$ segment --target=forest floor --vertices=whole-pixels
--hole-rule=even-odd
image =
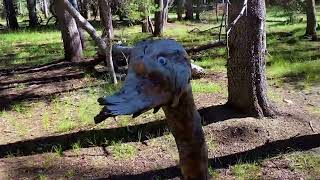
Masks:
[[[166,125],[163,111],[154,114],[147,112],[134,119],[128,116],[122,116],[115,119],[110,119],[98,125],[94,125],[93,118],[101,109],[96,101],[97,97],[115,92],[122,84],[115,86],[107,84],[108,77],[85,70],[82,66],[61,61],[61,40],[57,39],[59,32],[52,30],[40,31],[30,36],[30,32],[0,34],[1,53],[0,62],[0,179],[179,179],[178,154],[174,139]],[[209,173],[215,179],[320,179],[320,58],[320,43],[301,38],[304,27],[303,23],[288,24],[273,9],[268,15],[268,42],[270,55],[267,64],[269,88],[268,95],[280,114],[275,118],[254,119],[224,106],[227,100],[227,82],[225,64],[225,50],[222,48],[190,55],[195,63],[207,69],[209,74],[202,78],[192,81],[193,91],[197,107],[203,118],[202,122],[209,151]],[[166,37],[173,37],[188,47],[203,43],[212,38],[210,33],[190,33],[196,26],[202,30],[210,28],[212,24],[187,22],[170,24],[166,32]],[[140,27],[132,27],[129,32],[119,28],[116,32],[116,37],[130,45],[146,37],[138,32]],[[85,56],[92,58],[94,47],[89,46]]]

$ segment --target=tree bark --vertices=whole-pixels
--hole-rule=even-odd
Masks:
[[[141,16],[141,24],[142,32],[147,33],[152,33],[153,35],[154,31],[154,30],[152,22],[149,15],[150,12],[147,9],[147,8],[144,3],[140,3],[139,9],[142,15]]]
[[[70,61],[78,61],[82,60],[83,51],[82,49],[82,45],[78,28],[75,20],[67,11],[67,7],[66,9],[65,2],[69,0],[55,0],[55,10],[58,22],[59,27],[61,31],[64,46],[65,60]]]
[[[47,0],[43,0],[43,7],[44,15],[46,19],[49,17],[49,13],[48,4]]]
[[[317,35],[316,31],[317,25],[316,15],[315,0],[307,0],[306,3],[307,22],[306,32],[306,36],[311,36],[312,38],[312,40],[317,40]]]
[[[164,1],[167,1],[165,0],[155,0],[155,2],[158,6],[158,8],[159,10],[155,12],[155,25],[154,34],[152,35],[157,36],[161,36],[163,32],[164,23],[163,20],[164,19],[163,16]]]
[[[111,18],[109,17],[111,13],[111,9],[107,7],[107,3],[106,0],[98,0],[100,16],[100,20],[102,25],[104,28],[103,39],[108,38],[108,34],[110,34],[110,38],[113,39],[114,37],[114,35],[112,23],[112,16]]]
[[[36,27],[38,25],[38,21],[36,9],[36,0],[27,0],[27,4],[29,16],[29,26],[32,27]]]
[[[6,14],[6,18],[9,29],[15,30],[19,28],[19,26],[16,16],[15,8],[14,7],[13,0],[5,0],[3,1],[4,3]]]
[[[143,16],[142,25],[141,23],[142,28],[142,32],[147,33],[152,33],[153,35],[154,31],[154,30],[152,22],[150,18],[150,16],[145,16],[144,18]]]
[[[202,0],[196,0],[197,5],[196,10],[196,20],[200,20],[200,14],[201,10]]]
[[[79,33],[80,39],[81,41],[82,49],[85,49],[85,36],[83,30],[79,24],[77,24],[77,28]],[[69,0],[69,1],[76,10],[79,11],[79,6],[77,0]]]
[[[230,32],[228,40],[229,48],[229,55],[227,65],[228,87],[229,96],[228,99],[228,104],[235,108],[243,111],[255,117],[272,116],[274,115],[274,110],[267,97],[267,85],[265,73],[265,55],[266,51],[265,38],[265,4],[264,0],[249,0],[247,6],[247,12],[246,16],[242,16],[233,27]],[[228,21],[230,25],[238,16],[243,6],[243,2],[234,0],[230,4],[229,19]]]
[[[82,0],[81,3],[81,10],[80,12],[85,19],[90,19],[89,5],[89,1],[88,3],[89,0]]]
[[[191,0],[186,0],[185,6],[186,12],[185,19],[188,20],[193,20],[193,1]]]
[[[184,6],[184,0],[177,0],[177,18],[180,22],[183,18]]]
[[[171,0],[163,0],[164,5],[163,10],[163,22],[164,26],[166,26],[168,21],[169,9],[169,1]]]
[[[105,42],[102,38],[99,37],[97,32],[91,24],[83,17],[81,15],[68,1],[64,0],[65,6],[67,10],[71,15],[77,22],[78,24],[82,26],[82,28],[88,32],[88,33],[96,43],[100,50],[107,56],[111,53],[110,50],[111,49],[111,50],[113,49],[109,47],[107,46],[111,46],[111,43],[107,44]],[[114,83],[117,84],[116,74],[115,73],[112,61],[112,58],[109,58],[111,59],[107,62],[106,62],[109,68],[109,72]],[[110,13],[107,18],[111,18],[111,11],[108,1],[109,0],[104,0],[104,1],[106,4],[106,9],[109,9],[108,12],[110,12]]]

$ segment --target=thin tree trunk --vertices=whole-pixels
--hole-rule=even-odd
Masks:
[[[265,55],[266,51],[265,38],[265,4],[264,0],[249,0],[248,3],[246,15],[241,17],[237,23],[232,28],[228,39],[229,43],[229,55],[227,67],[228,83],[228,89],[229,95],[228,100],[228,104],[253,116],[257,117],[270,116],[274,116],[274,111],[267,97],[267,85],[265,73]],[[243,6],[243,2],[234,0],[230,4],[229,18],[228,22],[231,24],[239,14]]]
[[[164,14],[164,9],[163,11],[164,7],[164,1],[168,2],[165,0],[155,0],[155,2],[158,6],[159,10],[155,12],[155,25],[154,34],[152,35],[157,36],[161,36],[163,32],[164,22],[163,23],[164,17],[163,18]]]
[[[111,9],[108,9],[106,0],[98,0],[99,9],[100,15],[100,19],[102,25],[103,25],[105,32],[104,30],[103,37],[104,39],[108,38],[108,34],[110,34],[110,38],[113,39],[114,37],[114,35],[112,23],[112,18],[113,17],[109,18],[110,15],[108,14],[111,13]],[[108,32],[109,30],[110,32],[110,33]]]
[[[169,9],[169,1],[171,0],[163,0],[163,6],[164,4],[163,11],[163,21],[165,27],[168,21]]]
[[[80,12],[84,18],[89,19],[90,19],[89,5],[89,1],[88,3],[89,0],[82,0],[81,3],[81,12]]]
[[[83,29],[87,31],[88,33],[96,43],[100,50],[106,55],[111,54],[109,49],[113,50],[110,48],[107,47],[112,45],[110,44],[112,43],[106,44],[106,43],[103,39],[99,37],[97,32],[91,24],[83,17],[81,15],[68,1],[64,0],[65,5],[67,10],[71,15],[77,22],[80,26],[81,25]],[[109,71],[114,83],[117,84],[116,74],[115,73],[112,61],[112,57],[107,63],[109,67]],[[107,11],[110,12],[110,15],[106,18],[111,18],[111,11],[109,4],[107,0],[103,0],[106,4],[106,9],[110,9]],[[111,32],[109,31],[108,31],[109,33]]]
[[[184,0],[177,0],[177,18],[180,22],[183,18],[184,6]]]
[[[316,31],[317,25],[316,15],[315,0],[307,0],[306,3],[307,20],[306,35],[312,37],[312,40],[317,40],[317,35]]]
[[[77,26],[79,33],[80,38],[82,47],[82,49],[85,49],[85,36],[83,30],[80,25],[77,24]],[[76,10],[79,11],[79,8],[77,0],[69,0],[69,1]]]
[[[201,1],[203,0],[197,0],[196,3],[197,1],[196,14],[196,20],[200,20],[201,7],[202,3]]]
[[[78,61],[82,60],[83,51],[82,49],[82,45],[77,25],[75,19],[68,13],[65,4],[65,2],[69,0],[55,0],[55,10],[60,30],[61,30],[64,47],[65,56],[65,60],[70,61]]]
[[[150,11],[149,13],[147,9],[145,6],[145,4],[141,3],[140,2],[140,6],[139,8],[140,12],[143,12],[141,16],[142,20],[141,21],[142,32],[147,33],[151,33],[153,34],[154,32],[153,25],[149,15]]]
[[[186,14],[185,19],[188,20],[193,20],[193,1],[191,0],[186,0],[185,6],[186,12]]]
[[[27,0],[27,4],[29,15],[29,26],[34,27],[36,27],[38,25],[38,21],[36,9],[36,0]]]
[[[49,17],[49,13],[48,4],[47,0],[43,0],[43,3],[44,15],[46,19]]]
[[[19,28],[18,22],[16,16],[16,14],[13,2],[12,0],[5,0],[3,1],[4,3],[6,13],[7,27],[8,25],[9,29],[13,29],[14,30]]]

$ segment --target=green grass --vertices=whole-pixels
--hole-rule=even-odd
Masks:
[[[306,179],[319,179],[320,177],[320,155],[316,153],[310,153],[312,152],[308,153],[296,153],[288,156],[291,162],[291,167],[296,170],[306,175]]]
[[[14,32],[10,32],[0,33],[0,51],[1,55],[0,60],[0,69],[7,68],[22,67],[38,65],[49,63],[54,61],[63,59],[64,55],[63,46],[60,32],[55,29],[49,29],[31,30],[27,29]],[[87,42],[86,50],[84,52],[84,57],[91,57],[96,54],[94,45],[91,40]],[[89,39],[88,35],[86,39]]]
[[[208,172],[211,178],[214,179],[219,179],[220,173],[210,166],[208,168]]]
[[[44,174],[39,174],[37,178],[39,180],[47,180],[48,178],[48,176]]]
[[[119,142],[112,142],[111,145],[112,145],[111,149],[113,157],[118,160],[126,159],[130,159],[134,157],[135,156],[137,152],[137,148],[135,146],[128,144],[122,143],[121,141]]]
[[[198,80],[194,80],[190,83],[192,84],[192,89],[193,93],[215,93],[215,94],[219,93],[223,93],[223,91],[224,91],[222,86],[218,84],[206,81]]]
[[[63,150],[61,146],[62,145],[56,145],[58,146],[54,146],[52,149],[55,154],[60,157],[63,156]]]
[[[311,113],[315,115],[320,117],[320,107],[308,107],[307,110]]]
[[[260,168],[256,163],[251,163],[253,164],[237,164],[235,165],[231,168],[232,172],[232,173],[235,177],[235,179],[240,180],[250,180],[261,179],[261,175]]]
[[[297,13],[295,16],[299,19],[305,19],[301,22],[292,23],[272,22],[267,22],[267,30],[268,32],[267,37],[268,49],[270,56],[268,56],[268,62],[267,73],[270,78],[280,79],[295,83],[300,88],[305,88],[309,85],[314,85],[320,83],[320,74],[318,73],[320,69],[320,42],[312,42],[303,38],[305,32],[306,22],[306,18],[304,14]],[[268,9],[268,15],[267,20],[272,21],[283,21],[288,18],[286,13],[278,7]],[[318,19],[320,18],[320,14],[318,11]]]

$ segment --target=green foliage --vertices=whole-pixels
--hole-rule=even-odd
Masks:
[[[254,163],[250,164],[237,164],[232,167],[232,173],[235,177],[235,179],[240,180],[252,180],[261,179],[261,172],[260,168],[257,163]]]
[[[113,142],[111,143],[112,147],[112,153],[115,159],[119,160],[124,159],[129,159],[133,158],[136,154],[137,152],[137,148],[134,146],[129,144],[125,144],[120,141],[121,142]]]
[[[42,115],[42,121],[44,129],[48,130],[47,129],[49,128],[50,120],[50,116],[48,111],[46,109],[45,111]]]
[[[149,16],[152,14],[157,10],[157,6],[155,5],[154,0],[131,0],[126,4],[128,5],[124,5],[124,10],[129,13],[129,18],[133,20],[140,20],[142,16],[143,17]]]
[[[320,178],[320,155],[316,153],[297,153],[289,156],[288,157],[291,161],[291,167],[307,175],[307,178],[305,179],[316,179]]]
[[[61,145],[56,145],[58,146],[53,146],[53,149],[52,149],[54,153],[55,153],[59,156],[61,156],[59,157],[63,156],[63,150]]]
[[[194,80],[191,82],[192,86],[192,91],[195,93],[219,93],[223,92],[223,88],[218,84],[210,82],[207,82],[199,80]]]
[[[44,174],[39,174],[37,178],[39,180],[47,180],[49,178]]]
[[[209,166],[208,168],[208,172],[211,178],[214,179],[219,179],[220,174],[219,173],[218,171],[213,168],[214,167]]]

